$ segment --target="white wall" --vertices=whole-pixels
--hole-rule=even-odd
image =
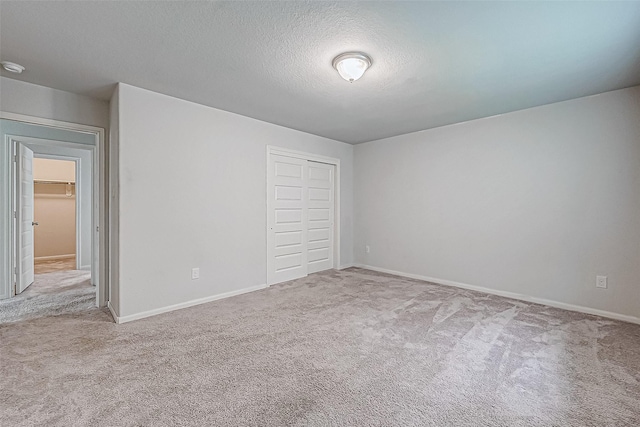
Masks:
[[[119,316],[128,316],[197,299],[266,284],[266,145],[273,145],[341,159],[341,265],[352,263],[353,146],[122,84],[119,86],[119,154]],[[199,267],[201,279],[190,280],[191,267]]]
[[[33,177],[35,181],[50,181],[75,183],[75,174],[76,164],[72,161],[68,161],[44,158],[33,158]]]
[[[0,77],[0,111],[9,112],[37,117],[107,128],[109,121],[109,103],[107,102],[88,97],[4,77]]]
[[[631,316],[640,317],[640,87],[626,89],[358,145],[355,149],[355,257],[357,263],[406,273],[458,282]],[[608,275],[609,290],[595,288],[595,275]],[[370,253],[365,253],[365,245],[370,245]]]

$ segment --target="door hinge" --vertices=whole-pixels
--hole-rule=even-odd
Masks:
[[[96,232],[99,232],[99,226],[96,226]]]
[[[17,163],[17,155],[14,155],[13,158],[13,162],[16,163]]]

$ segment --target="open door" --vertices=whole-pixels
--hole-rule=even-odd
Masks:
[[[33,151],[23,145],[18,143],[16,146],[16,205],[16,237],[17,248],[16,252],[17,256],[16,263],[16,286],[15,293],[18,294],[22,292],[30,285],[34,282],[34,225],[38,225],[34,221],[34,193],[33,170]]]

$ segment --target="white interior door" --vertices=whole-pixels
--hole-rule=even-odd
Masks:
[[[34,194],[33,171],[33,151],[23,145],[18,143],[16,146],[16,174],[17,178],[16,193],[16,215],[17,219],[16,224],[17,248],[16,252],[17,256],[16,263],[16,294],[23,292],[26,288],[34,282]]]
[[[306,202],[307,198],[307,160],[271,154],[269,158],[267,182],[268,195],[267,200],[268,219],[267,248],[267,281],[269,285],[307,276],[307,238],[306,234],[307,214]]]
[[[308,161],[308,215],[307,230],[308,274],[333,268],[334,264],[333,258],[334,246],[334,185],[335,165]]]

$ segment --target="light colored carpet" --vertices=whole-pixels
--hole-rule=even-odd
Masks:
[[[325,426],[636,426],[640,424],[640,326],[363,270],[352,269],[321,273],[259,291],[122,325],[112,324],[107,312],[97,309],[0,325],[0,389],[3,395],[0,416],[4,425],[153,426],[188,425]]]
[[[79,312],[85,313],[95,306],[96,296],[96,288],[90,284],[90,272],[78,270],[68,270],[42,274],[36,274],[34,283],[21,293],[8,300],[0,300],[0,324],[27,320],[42,317],[48,318],[54,316]]]

